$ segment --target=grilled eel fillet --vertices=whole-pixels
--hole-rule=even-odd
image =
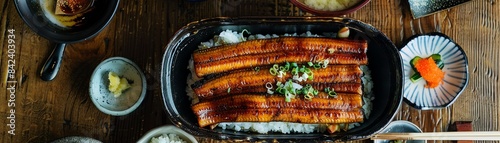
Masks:
[[[317,96],[309,101],[305,101],[300,98],[293,98],[290,102],[286,102],[283,96],[273,95],[268,96],[260,94],[245,94],[230,96],[214,100],[204,101],[196,104],[192,106],[192,110],[197,114],[201,114],[208,110],[220,111],[227,110],[244,108],[247,109],[270,108],[284,108],[307,109],[334,109],[346,111],[362,107],[362,96],[359,94],[352,94],[340,93],[335,97],[330,97],[324,92],[320,92]]]
[[[200,112],[196,113],[198,121],[200,127],[205,127],[210,125],[219,123],[224,122],[268,122],[272,121],[291,122],[303,123],[324,124],[351,123],[363,121],[363,114],[361,109],[357,108],[349,111],[345,111],[334,109],[307,109],[285,108],[273,108],[257,109],[241,108],[239,109],[233,109],[220,111],[210,110],[204,110]]]
[[[193,85],[192,87],[196,95],[201,99],[206,99],[240,93],[250,92],[255,93],[262,91],[262,87],[265,88],[265,84],[268,82],[274,86],[278,81],[282,82],[286,82],[286,80],[291,79],[292,75],[288,74],[281,77],[274,76],[269,73],[269,69],[262,69],[258,71],[250,70],[243,70],[232,72],[217,78],[205,80],[205,82],[198,85]],[[325,68],[315,69],[312,70],[314,76],[313,80],[304,81],[300,84],[311,84],[311,85],[324,88],[330,85],[338,92],[359,93],[361,89],[360,77],[362,76],[362,72],[358,65],[330,65]],[[267,88],[263,90],[266,92]]]
[[[214,61],[244,55],[256,54],[271,53],[285,51],[312,51],[326,53],[366,53],[368,45],[366,40],[335,39],[330,38],[310,37],[283,37],[279,38],[263,39],[252,40],[230,45],[225,45],[211,48],[207,49],[198,50],[193,53],[193,58],[195,62],[199,63],[203,62]]]
[[[235,95],[249,93],[259,93],[263,94],[267,93],[268,89],[264,85],[260,84],[261,85],[244,85],[233,87],[235,86],[229,87],[231,88],[218,87],[210,89],[208,89],[198,94],[195,94],[200,98],[198,99],[204,100],[232,95]],[[328,87],[338,93],[363,94],[362,93],[362,84],[360,83],[311,83],[312,87],[313,88],[322,91],[326,88]]]
[[[279,64],[287,62],[295,62],[299,64],[304,64],[308,62],[316,62],[328,60],[330,64],[344,64],[363,65],[368,64],[368,59],[365,53],[358,54],[340,53],[329,54],[325,53],[304,52],[296,51],[285,51],[283,52],[270,53],[251,55],[245,55],[234,57],[224,59],[215,61],[207,62],[198,62],[194,61],[195,70],[197,77],[202,77],[209,74],[215,74],[227,71],[261,66],[265,66],[275,64]]]

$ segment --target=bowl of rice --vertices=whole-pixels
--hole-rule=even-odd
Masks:
[[[158,127],[146,133],[141,139],[136,142],[140,143],[198,143],[196,139],[191,135],[180,129],[172,125],[166,125],[164,126]]]
[[[305,11],[313,14],[319,16],[340,16],[351,13],[365,6],[371,0],[290,0],[294,5]]]
[[[384,34],[368,24],[356,20],[336,17],[331,18],[319,17],[290,17],[286,18],[276,17],[242,17],[234,18],[222,17],[220,18],[205,19],[193,22],[180,29],[173,37],[166,48],[161,69],[161,86],[164,105],[169,118],[173,124],[194,136],[234,141],[293,141],[300,142],[345,141],[366,139],[375,134],[392,121],[402,102],[402,85],[403,81],[402,64],[398,49]],[[287,37],[340,37],[340,30],[348,26],[350,34],[346,37],[353,40],[367,40],[367,48],[366,55],[369,64],[361,68],[365,74],[362,78],[363,82],[362,107],[364,120],[361,122],[342,124],[341,131],[330,133],[326,131],[324,124],[306,124],[294,122],[226,122],[201,128],[197,116],[193,111],[192,106],[196,100],[188,87],[193,83],[191,64],[193,52],[201,47],[216,46],[221,38],[224,43],[236,43],[245,40]],[[226,90],[232,93],[238,89]]]

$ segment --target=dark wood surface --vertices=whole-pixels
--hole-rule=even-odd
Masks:
[[[87,136],[106,142],[135,142],[146,132],[156,127],[169,123],[163,104],[160,87],[160,76],[161,62],[165,47],[174,33],[189,22],[207,18],[224,16],[313,16],[301,11],[286,0],[208,0],[203,2],[193,3],[182,0],[122,0],[114,18],[108,26],[97,36],[84,42],[69,44],[66,49],[61,69],[55,80],[48,82],[42,81],[38,75],[41,66],[53,48],[53,43],[35,34],[20,18],[12,0],[0,1],[1,19],[0,33],[1,84],[0,115],[3,124],[0,128],[0,142],[48,142],[67,136]],[[470,80],[467,88],[453,106],[440,110],[418,111],[404,104],[396,119],[408,120],[415,123],[427,132],[435,132],[446,131],[448,125],[454,121],[472,121],[474,131],[498,131],[500,126],[499,116],[500,98],[499,78],[500,70],[500,6],[496,0],[478,0],[419,19],[412,19],[407,0],[373,0],[367,6],[356,12],[345,16],[369,23],[384,33],[399,47],[406,38],[413,35],[431,32],[441,32],[449,36],[463,47],[469,59]],[[147,78],[147,94],[144,101],[137,110],[128,115],[118,117],[106,115],[98,110],[90,100],[88,90],[90,77],[95,67],[103,60],[115,56],[121,56],[131,59],[142,69]],[[8,62],[8,33],[9,29],[14,29],[16,52],[15,79],[20,82],[16,84],[15,111],[15,135],[8,134],[10,127],[6,125],[11,121],[7,117],[11,115],[8,103],[10,93],[7,89],[11,84],[7,83]],[[216,140],[198,138],[201,142],[219,142]]]

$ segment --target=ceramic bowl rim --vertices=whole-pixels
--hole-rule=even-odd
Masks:
[[[195,138],[194,136],[179,128],[173,125],[163,125],[150,130],[143,135],[137,142],[142,143],[150,143],[148,142],[152,139],[150,138],[161,135],[165,133],[173,133],[177,135],[182,138],[183,137],[189,140],[185,140],[188,141],[192,143],[196,143],[198,142]],[[169,130],[166,132],[159,132],[163,130]]]

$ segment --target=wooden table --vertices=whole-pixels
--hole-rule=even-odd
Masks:
[[[2,120],[0,142],[47,142],[67,136],[87,136],[106,142],[134,142],[150,129],[169,123],[163,104],[160,89],[160,72],[162,56],[166,45],[174,32],[189,22],[206,18],[225,16],[312,16],[301,11],[286,0],[212,0],[196,3],[192,3],[185,0],[122,0],[116,15],[110,24],[95,38],[82,42],[68,45],[60,72],[55,80],[48,82],[42,81],[38,75],[41,66],[51,51],[54,44],[34,33],[21,19],[16,11],[13,0],[0,1],[1,12],[0,43],[1,67],[0,116]],[[438,31],[448,35],[463,47],[469,59],[470,83],[460,97],[451,107],[438,110],[421,111],[413,109],[405,104],[397,115],[397,119],[408,120],[415,123],[427,132],[435,132],[446,131],[449,124],[455,121],[472,121],[474,131],[498,131],[500,126],[500,89],[499,84],[500,62],[500,4],[494,0],[478,0],[419,19],[412,19],[407,0],[373,0],[367,6],[356,12],[345,16],[363,21],[372,25],[387,35],[397,46],[401,46],[401,42],[412,35]],[[134,112],[126,116],[116,117],[107,115],[99,111],[90,100],[88,89],[90,76],[96,66],[103,60],[113,56],[120,56],[128,58],[138,64],[147,77],[147,95],[141,106]],[[9,134],[10,110],[14,108],[8,107],[9,93],[7,80],[8,64],[8,33],[11,29],[15,30],[15,78],[18,82],[15,89],[15,135]],[[201,140],[209,142],[214,140],[198,138]]]

